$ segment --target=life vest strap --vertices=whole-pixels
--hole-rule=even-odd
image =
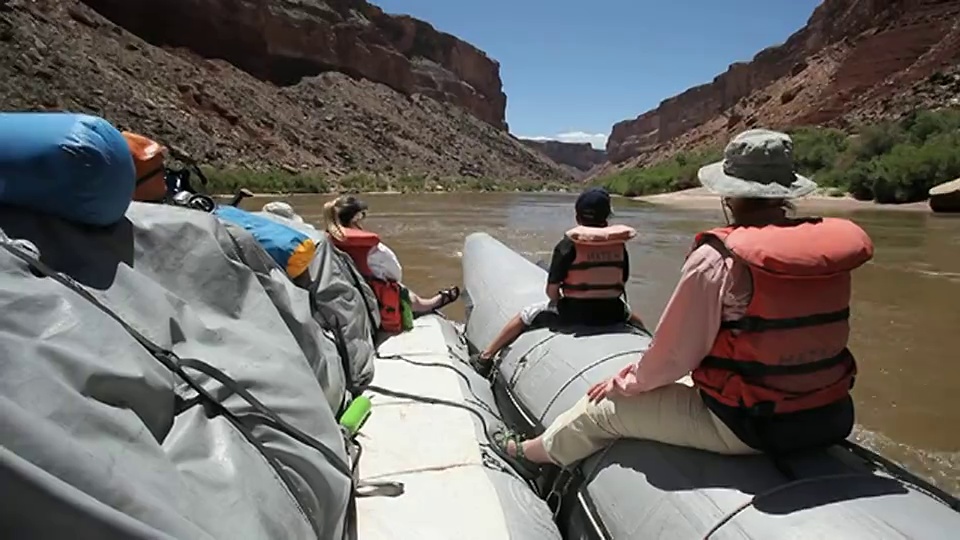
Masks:
[[[721,329],[732,330],[738,330],[746,332],[760,332],[772,330],[781,330],[792,329],[829,324],[844,321],[849,319],[850,312],[849,307],[838,311],[799,317],[776,319],[769,319],[761,317],[749,316],[734,320],[721,322]]]
[[[569,266],[569,270],[585,270],[595,268],[603,268],[607,267],[620,268],[624,267],[623,261],[597,261],[593,262],[581,262],[572,264]]]
[[[611,284],[607,285],[591,284],[565,284],[561,284],[561,289],[571,291],[583,291],[608,290],[623,291],[625,287],[621,284]]]
[[[711,356],[705,357],[701,363],[701,367],[725,370],[747,378],[756,378],[770,376],[795,375],[804,375],[831,368],[853,360],[852,353],[845,347],[840,353],[832,357],[811,362],[805,362],[801,364],[785,365],[776,365],[753,361],[747,361]]]

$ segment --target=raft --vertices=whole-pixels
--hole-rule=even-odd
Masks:
[[[765,456],[726,456],[642,440],[620,440],[567,471],[549,471],[538,479],[540,493],[555,511],[558,526],[565,539],[692,538],[784,539],[803,538],[885,539],[902,538],[955,539],[960,528],[959,501],[889,461],[851,442],[824,450],[775,459]],[[590,385],[617,373],[624,365],[641,357],[651,342],[651,334],[623,325],[603,329],[571,328],[539,328],[528,330],[497,356],[493,384],[496,402],[506,424],[529,435],[537,434],[584,395]],[[524,305],[545,300],[546,271],[483,232],[466,238],[462,260],[467,303],[466,337],[472,348],[482,350]]]
[[[931,188],[928,192],[929,197],[928,204],[932,211],[938,213],[955,213],[960,212],[960,178],[954,180],[939,184]]]

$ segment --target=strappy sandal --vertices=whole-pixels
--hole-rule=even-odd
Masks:
[[[484,359],[481,358],[479,353],[469,356],[469,363],[474,370],[484,378],[489,378],[494,363],[492,358]]]
[[[521,435],[503,426],[497,426],[488,433],[490,439],[493,443],[494,450],[518,472],[527,479],[533,479],[539,476],[541,472],[540,465],[527,459],[523,453],[522,443],[524,440]],[[509,455],[509,443],[514,442],[515,455]]]
[[[441,302],[433,310],[438,310],[458,300],[461,292],[458,286],[452,287],[440,290],[437,294],[441,296]]]

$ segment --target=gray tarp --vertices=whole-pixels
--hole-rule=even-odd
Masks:
[[[767,456],[725,456],[641,440],[621,440],[582,462],[564,496],[559,521],[566,538],[672,538],[761,539],[816,538],[892,539],[896,538],[955,539],[960,529],[960,513],[925,493],[929,486],[918,489],[905,471],[894,471],[899,481],[875,470],[878,458],[853,445],[773,461]],[[544,328],[527,331],[504,352],[494,386],[505,422],[526,431],[539,431],[584,396],[590,385],[613,375],[630,361],[636,361],[649,344],[650,336],[635,334],[621,326],[592,332],[577,327],[557,332]],[[466,336],[476,348],[485,347],[507,321],[525,304],[544,299],[545,272],[490,236],[480,233],[468,236],[463,252],[464,282],[471,302]]]
[[[68,275],[145,337],[182,358],[203,360],[236,381],[236,387],[213,380],[191,364],[184,371],[224,405],[226,413],[202,399],[114,320],[78,293],[37,270],[5,249],[0,249],[0,524],[4,538],[334,539],[343,535],[351,489],[343,440],[331,409],[344,378],[330,341],[316,330],[307,292],[294,286],[280,272],[251,261],[250,237],[234,229],[235,240],[213,216],[192,210],[134,203],[123,222],[104,230],[83,227],[10,207],[0,208],[0,230],[9,238],[27,240],[37,248],[44,263]],[[276,416],[272,421],[241,395],[246,390]]]
[[[373,361],[376,351],[373,337],[380,324],[380,318],[377,300],[372,290],[359,274],[349,256],[335,247],[330,241],[326,233],[306,223],[285,218],[270,212],[254,212],[259,215],[288,226],[309,236],[317,245],[317,252],[309,268],[309,278],[316,292],[314,300],[315,312],[326,328],[338,328],[342,335],[350,360],[350,370],[348,374],[355,394],[359,394],[373,379]]]

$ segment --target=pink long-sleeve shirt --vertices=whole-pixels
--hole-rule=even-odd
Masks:
[[[744,314],[751,295],[749,269],[723,249],[704,244],[695,249],[686,260],[682,268],[679,282],[660,319],[650,347],[639,362],[628,365],[614,377],[614,382],[622,394],[634,395],[676,382],[696,368],[711,349],[720,327],[721,321],[739,318]]]

